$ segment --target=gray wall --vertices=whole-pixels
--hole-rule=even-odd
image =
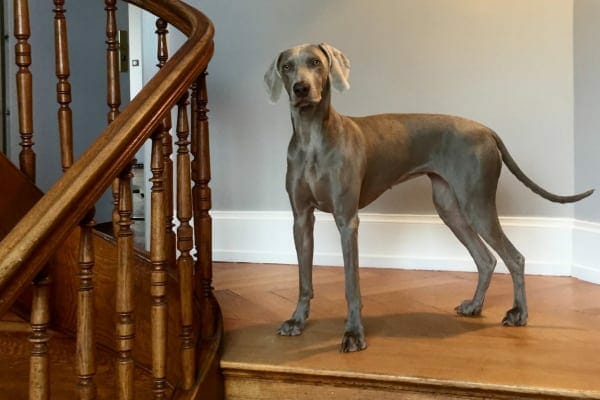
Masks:
[[[574,44],[575,88],[575,178],[576,186],[580,188],[593,187],[600,190],[600,48],[598,44],[600,40],[600,3],[596,0],[575,0],[574,15]],[[575,215],[577,219],[595,222],[600,222],[600,193],[597,194],[585,202],[578,203],[575,208]]]
[[[97,137],[107,124],[106,85],[106,73],[105,14],[103,2],[73,1],[66,4],[71,69],[72,103],[75,159]],[[56,83],[54,57],[53,5],[51,1],[29,1],[30,11],[32,58],[31,70],[33,75],[34,111],[34,149],[37,155],[37,184],[46,191],[61,176],[61,169],[58,136],[56,92]],[[10,124],[10,135],[9,152],[14,162],[18,163],[19,145],[17,112],[13,97]],[[97,203],[96,221],[109,221],[112,207],[111,197],[107,194]],[[129,89],[127,74],[121,74],[122,84],[122,103],[127,104]],[[119,25],[125,29],[127,25],[126,7],[119,11]],[[9,79],[14,91],[14,66],[10,65]],[[13,53],[14,39],[11,33],[9,49]],[[9,32],[13,29],[11,24]]]
[[[289,210],[284,184],[286,150],[291,131],[287,104],[269,105],[263,87],[262,74],[280,50],[299,43],[326,41],[344,51],[352,62],[351,91],[334,97],[336,108],[344,114],[357,115],[384,112],[428,112],[457,114],[481,121],[499,132],[523,169],[540,184],[557,193],[571,193],[574,189],[573,0],[379,0],[372,2],[357,0],[251,0],[186,0],[205,12],[216,24],[216,52],[209,69],[209,104],[211,117],[214,208],[218,210]],[[501,215],[573,216],[573,207],[552,204],[533,195],[505,170],[500,185],[498,200]],[[425,178],[406,183],[386,194],[368,209],[373,212],[432,213],[429,184]]]

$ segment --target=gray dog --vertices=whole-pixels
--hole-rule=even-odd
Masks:
[[[331,104],[331,87],[341,91],[349,89],[349,61],[340,51],[327,44],[313,45],[308,44],[294,47],[279,54],[265,74],[265,83],[272,102],[277,101],[284,86],[289,96],[293,133],[288,149],[286,185],[294,215],[293,231],[299,266],[299,300],[292,317],[281,325],[278,334],[288,336],[299,335],[305,327],[313,294],[312,273],[314,209],[332,213],[341,236],[345,275],[345,291],[348,309],[345,330],[340,349],[343,353],[365,349],[366,345],[361,317],[361,299],[359,283],[357,235],[359,221],[358,210],[372,202],[393,185],[426,173],[431,180],[435,207],[441,218],[468,250],[475,262],[479,273],[474,299],[465,301],[455,309],[458,314],[472,316],[480,314],[496,261],[484,242],[490,245],[502,259],[510,271],[514,287],[514,303],[501,322],[505,325],[520,326],[527,324],[527,308],[524,281],[524,258],[508,239],[500,226],[495,203],[497,185],[503,161],[518,179],[535,193],[553,202],[574,202],[590,195],[592,190],[572,196],[559,196],[548,192],[529,179],[519,168],[496,133],[479,123],[454,116],[418,114],[384,114],[357,118],[339,115]]]

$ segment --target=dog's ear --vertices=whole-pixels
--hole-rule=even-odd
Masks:
[[[321,43],[319,46],[323,52],[327,55],[329,62],[331,84],[337,91],[342,92],[350,89],[349,79],[350,69],[350,62],[341,51],[326,43]]]
[[[266,72],[264,76],[264,81],[265,87],[269,97],[271,103],[276,103],[280,97],[283,85],[282,79],[280,74],[278,70],[278,64],[280,56],[279,54],[272,63]]]

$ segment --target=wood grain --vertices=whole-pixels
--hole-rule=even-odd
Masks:
[[[408,399],[471,398],[534,398],[538,399],[583,398],[600,399],[600,343],[597,333],[600,329],[600,286],[570,278],[527,276],[530,317],[528,326],[520,328],[501,327],[500,323],[505,310],[511,307],[512,287],[509,275],[494,275],[481,318],[456,317],[453,308],[472,293],[476,282],[476,274],[361,268],[361,288],[363,295],[363,314],[368,346],[364,352],[345,354],[337,352],[344,325],[345,310],[343,268],[316,267],[314,275],[315,295],[307,328],[300,337],[282,337],[275,334],[279,324],[291,314],[297,299],[297,267],[286,266],[215,263],[214,282],[225,320],[224,352],[221,364],[225,371],[227,399],[271,398],[278,392],[288,399],[310,399],[329,395],[333,398],[392,398],[400,392]],[[365,392],[348,390],[349,385],[359,385]],[[260,390],[261,397],[252,397],[251,392]]]
[[[215,330],[214,320],[215,311],[211,300],[212,294],[212,219],[210,212],[212,205],[210,182],[211,178],[208,113],[208,99],[206,77],[208,72],[204,71],[192,87],[192,104],[191,149],[193,160],[191,164],[191,174],[194,185],[192,189],[194,224],[194,231],[197,254],[195,273],[196,277],[196,292],[200,296],[202,317],[201,336],[206,339],[213,337]]]
[[[179,99],[206,66],[213,53],[213,25],[202,13],[179,1],[167,0],[129,0],[145,9],[161,16],[189,36],[188,40],[105,131],[91,145],[33,208],[4,238],[0,247],[0,316],[6,312],[65,239],[116,177],[132,159],[134,155],[159,124],[161,118]]]
[[[2,351],[2,361],[0,365],[0,386],[2,390],[1,398],[12,399],[26,399],[28,395],[27,390],[27,378],[29,367],[28,357],[29,347],[27,339],[29,324],[18,320],[12,316],[5,317],[0,323],[0,347]],[[64,335],[54,332],[50,332],[52,345],[49,351],[49,362],[51,366],[51,376],[50,395],[52,399],[77,399],[79,394],[77,384],[76,359],[74,340]],[[99,347],[96,349],[97,355],[97,362],[99,374],[95,377],[98,388],[97,399],[114,399],[114,388],[115,374],[113,353]],[[140,368],[136,368],[134,372],[136,391],[140,398],[146,399],[151,397],[151,379],[149,374]],[[22,329],[7,329],[7,326],[15,328],[19,325]]]
[[[17,101],[19,121],[19,131],[21,139],[21,150],[19,156],[20,168],[32,181],[36,181],[36,157],[33,147],[33,113],[32,100],[33,96],[32,79],[32,75],[29,68],[32,61],[31,50],[31,46],[29,42],[30,34],[30,25],[28,0],[14,0],[14,35],[17,41],[15,47],[15,61],[18,68],[16,79]]]
[[[194,300],[193,285],[194,281],[193,272],[194,262],[191,252],[193,248],[193,230],[190,224],[192,216],[191,169],[189,147],[189,125],[187,113],[187,93],[185,93],[178,104],[177,121],[177,171],[177,216],[179,223],[177,230],[177,247],[180,253],[176,263],[179,273],[179,279],[181,302],[181,341],[183,388],[187,390],[192,387],[196,373],[196,361],[193,326],[194,316]]]
[[[185,326],[187,352],[170,351],[172,346],[179,350],[176,330],[182,326],[177,284],[167,288],[167,277],[175,272],[166,269],[175,263],[175,238],[172,230],[173,208],[172,187],[171,138],[159,135],[161,131],[168,133],[168,127],[160,123],[200,74],[205,90],[204,71],[213,51],[213,26],[202,13],[178,0],[129,0],[133,4],[161,16],[161,35],[165,39],[167,20],[190,38],[168,62],[161,61],[161,70],[120,115],[120,94],[118,81],[115,0],[105,0],[107,15],[107,99],[110,125],[74,164],[72,154],[69,71],[64,0],[54,0],[55,23],[57,92],[64,175],[43,197],[28,193],[24,195],[34,208],[4,224],[0,249],[0,315],[4,315],[18,299],[21,312],[28,313],[31,292],[21,297],[30,282],[47,261],[57,278],[33,289],[32,324],[33,323],[30,398],[48,398],[49,359],[47,327],[51,308],[56,314],[56,326],[68,333],[79,332],[76,355],[80,387],[88,386],[95,372],[93,347],[96,333],[98,342],[126,353],[129,364],[149,365],[152,353],[153,398],[168,398],[173,383],[179,384],[183,356],[188,364],[208,365],[211,370],[189,371],[183,389],[195,390],[205,385],[204,376],[212,375],[218,349],[213,346],[220,340],[220,324],[214,321],[220,316],[210,285],[211,260],[202,259],[202,294],[192,298],[191,259],[186,269],[188,294]],[[161,145],[168,150],[153,157],[153,222],[151,261],[135,259],[130,230],[131,199],[123,192],[129,193],[129,160],[152,133],[158,149]],[[31,62],[27,0],[15,0],[15,34],[17,41],[18,88],[22,142],[21,167],[33,181],[35,173],[35,158],[32,149],[31,75],[28,70]],[[92,233],[92,205],[119,174],[119,221],[117,257],[113,247]],[[197,341],[200,323],[194,320],[192,308],[198,308],[198,297],[207,312],[203,312],[204,342]],[[202,129],[201,167],[206,171],[209,165],[207,129]],[[139,350],[130,351],[134,324],[150,335],[140,338]],[[203,225],[202,253],[210,256],[210,224]],[[130,397],[132,380],[129,376],[116,384]],[[116,268],[128,271],[119,280],[125,288],[115,290]],[[145,307],[134,320],[130,317],[134,304],[142,303]],[[114,318],[115,302],[119,321],[116,332],[106,316]],[[82,390],[79,398],[95,398],[94,390]],[[47,295],[51,288],[59,293],[50,305]],[[77,267],[75,245],[78,240],[82,243]],[[92,282],[92,267],[98,265],[97,281]],[[97,262],[94,257],[96,241],[100,242]],[[73,284],[75,272],[79,272],[79,287]],[[207,207],[202,209],[204,220],[210,219]],[[83,228],[80,239],[76,227],[81,220]],[[202,185],[207,186],[209,178],[202,174]],[[196,357],[195,350],[210,350]],[[94,296],[92,290],[97,288],[98,296]],[[175,295],[173,303],[166,300]],[[80,308],[74,307],[76,297]],[[133,288],[137,297],[132,301]]]

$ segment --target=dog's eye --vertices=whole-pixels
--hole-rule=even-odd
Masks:
[[[321,61],[318,59],[313,59],[312,62],[311,62],[313,66],[317,66],[321,65]]]
[[[281,68],[282,68],[282,71],[289,71],[291,68],[290,64],[283,64]]]

